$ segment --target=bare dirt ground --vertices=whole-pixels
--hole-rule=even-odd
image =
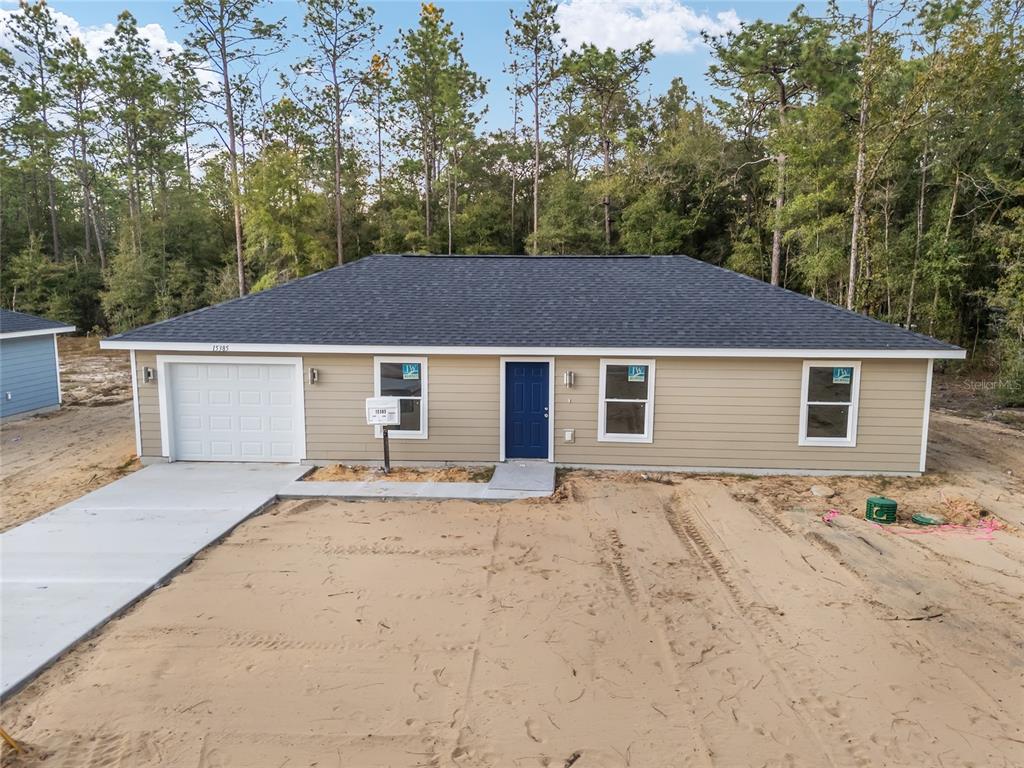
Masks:
[[[933,411],[928,475],[920,479],[877,478],[710,477],[569,472],[552,500],[503,504],[298,501],[279,504],[200,555],[188,570],[71,652],[0,708],[0,723],[26,746],[24,754],[3,751],[2,765],[77,768],[344,766],[415,766],[553,768],[716,766],[1024,766],[1024,535],[1024,432],[967,409],[975,418]],[[134,447],[129,403],[73,406],[55,414],[3,426],[3,526],[15,500],[19,514],[36,515],[129,471]],[[71,392],[82,404],[127,396],[126,367],[114,370],[122,389],[108,388],[107,367],[83,341],[81,354],[62,351]],[[865,498],[880,493],[898,499],[903,523],[915,511],[939,512],[955,525],[881,527],[862,520]],[[362,470],[324,469],[342,479]],[[827,485],[832,495],[814,496],[811,485]]]
[[[302,479],[308,481],[352,481],[383,480],[407,482],[488,482],[493,474],[493,466],[475,467],[452,466],[431,468],[403,467],[392,467],[390,473],[385,475],[382,468],[362,465],[349,465],[335,464],[317,468]]]
[[[607,475],[577,472],[564,477],[556,499],[503,504],[304,501],[282,503],[201,555],[188,570],[55,665],[0,709],[0,722],[27,745],[27,755],[6,754],[6,766],[334,766],[615,767],[723,766],[1013,766],[1024,765],[1022,615],[1024,604],[1024,537],[1007,525],[964,518],[965,527],[942,529],[881,528],[840,507],[861,507],[873,481],[837,482],[832,500],[811,495],[812,479]],[[885,489],[908,503],[919,489],[909,484]],[[918,481],[925,496],[942,482]]]
[[[101,352],[96,338],[73,338],[59,337],[64,406],[58,411],[11,421],[0,427],[0,531],[9,529],[110,482],[137,468],[131,407],[130,373],[126,353]]]

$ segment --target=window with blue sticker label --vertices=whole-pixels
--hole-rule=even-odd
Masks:
[[[805,369],[806,380],[802,419],[803,427],[801,438],[802,444],[837,445],[853,446],[854,442],[856,411],[854,392],[855,366],[844,366],[808,365]]]
[[[386,360],[378,361],[377,389],[376,396],[390,396],[399,398],[401,420],[399,427],[391,429],[391,434],[396,437],[409,436],[425,436],[426,431],[425,414],[426,395],[423,379],[423,363]]]

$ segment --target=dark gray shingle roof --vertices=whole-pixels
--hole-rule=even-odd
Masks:
[[[53,329],[56,330],[69,328],[69,324],[20,312],[0,308],[0,334]]]
[[[257,293],[114,336],[123,341],[396,346],[610,347],[917,350],[952,350],[956,347],[685,256],[619,257],[434,257],[377,255]]]

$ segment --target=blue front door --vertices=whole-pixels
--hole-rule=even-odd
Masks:
[[[505,458],[528,458],[547,459],[549,446],[549,362],[507,362],[505,384]]]

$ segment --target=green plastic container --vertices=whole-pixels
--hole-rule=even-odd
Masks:
[[[896,523],[897,501],[884,497],[876,496],[867,498],[866,511],[866,519],[873,522],[886,525]]]

